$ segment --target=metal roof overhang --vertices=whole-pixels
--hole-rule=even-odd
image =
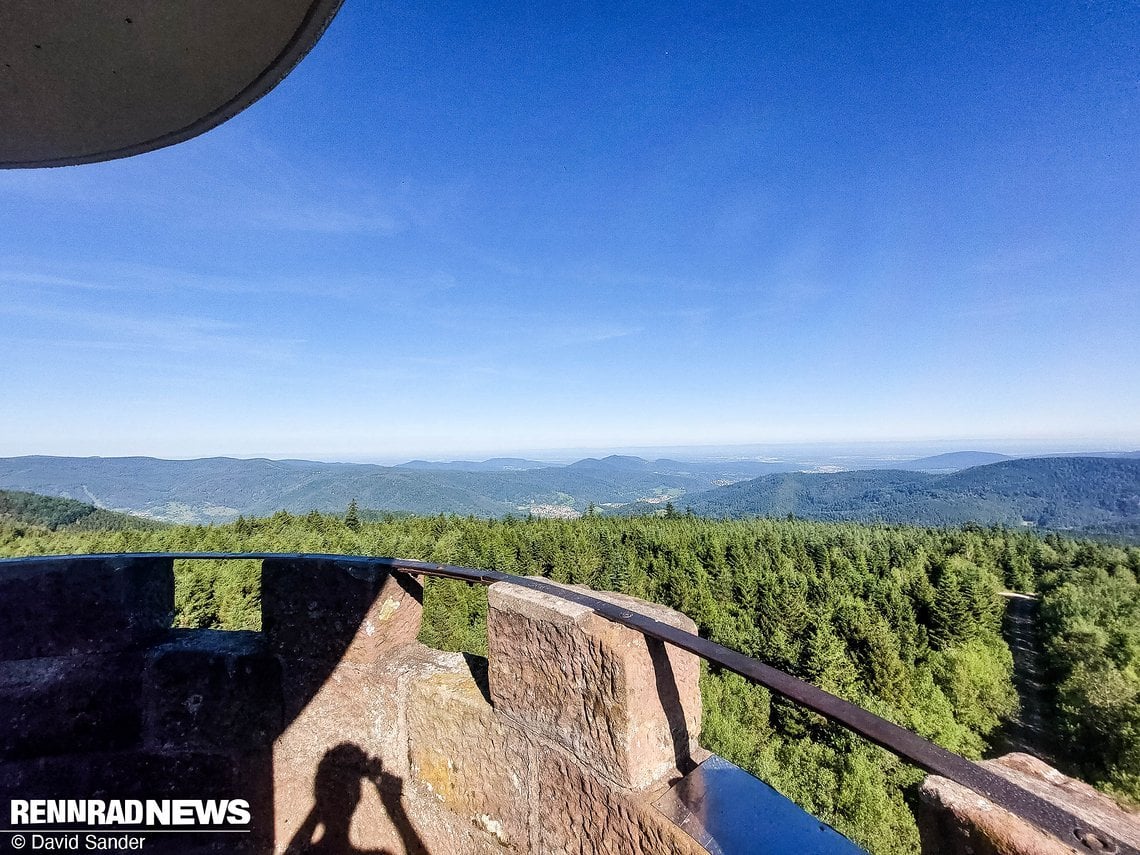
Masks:
[[[344,0],[28,0],[0,3],[0,168],[74,165],[130,156],[188,140],[235,116],[279,83],[318,41]]]

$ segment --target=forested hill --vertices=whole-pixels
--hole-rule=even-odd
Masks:
[[[1002,461],[945,475],[903,471],[862,471],[819,474],[789,473],[769,475],[685,497],[675,503],[678,508],[713,517],[794,516],[807,519],[897,522],[925,525],[956,525],[970,523],[1126,533],[1140,531],[1140,460],[1085,457],[1052,457]]]
[[[160,526],[157,522],[100,509],[92,505],[69,499],[51,497],[25,492],[0,490],[0,522],[16,525],[28,525],[54,530],[94,531],[150,528]]]
[[[982,456],[975,452],[912,461],[907,469],[808,473],[795,463],[766,461],[682,461],[619,456],[588,458],[568,465],[531,468],[527,460],[488,461],[482,470],[423,463],[395,467],[288,460],[212,458],[201,459],[17,457],[0,459],[0,487],[77,500],[106,510],[126,512],[169,522],[227,522],[240,516],[266,516],[277,511],[342,513],[354,498],[361,509],[422,514],[576,516],[594,506],[600,513],[661,514],[671,501],[675,508],[715,517],[788,516],[825,520],[882,521],[929,525],[976,522],[1140,536],[1140,458],[1058,457],[1007,460],[947,474],[922,470]]]
[[[575,515],[591,505],[616,505],[646,500],[665,500],[766,473],[795,470],[795,464],[756,461],[686,462],[615,456],[581,460],[570,465],[527,468],[531,461],[486,462],[493,465],[476,470],[416,462],[410,467],[286,460],[214,458],[191,460],[167,460],[145,457],[99,458],[30,456],[0,459],[0,487],[76,499],[102,507],[182,523],[223,522],[242,516],[263,516],[282,510],[303,514],[311,510],[342,513],[353,498],[361,508],[426,514],[443,513],[496,517],[508,514]]]

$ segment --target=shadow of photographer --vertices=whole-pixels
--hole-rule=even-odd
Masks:
[[[326,752],[319,764],[314,781],[314,806],[291,840],[285,852],[289,855],[419,855],[426,855],[427,851],[406,813],[401,799],[403,788],[402,779],[385,772],[379,758],[370,756],[354,743],[341,743]],[[403,845],[401,852],[389,849],[362,849],[353,844],[350,838],[352,819],[361,801],[365,782],[374,786]]]

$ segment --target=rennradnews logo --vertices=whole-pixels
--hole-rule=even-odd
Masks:
[[[13,826],[60,825],[105,826],[140,826],[146,828],[186,827],[220,827],[247,826],[251,819],[249,803],[242,799],[200,800],[190,799],[140,800],[125,800],[15,799],[10,802],[10,821]]]
[[[37,852],[46,850],[122,852],[143,849],[149,837],[182,833],[250,833],[251,814],[248,801],[240,799],[200,800],[193,799],[123,800],[14,799],[10,804],[9,849]]]

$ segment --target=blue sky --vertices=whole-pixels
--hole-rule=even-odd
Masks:
[[[1140,447],[1140,10],[1128,3],[845,4],[805,12],[804,4],[413,4],[348,0],[321,43],[278,88],[229,123],[185,144],[123,161],[75,168],[0,172],[0,454],[293,455],[332,459],[450,456],[559,448],[865,440],[1018,439]]]

